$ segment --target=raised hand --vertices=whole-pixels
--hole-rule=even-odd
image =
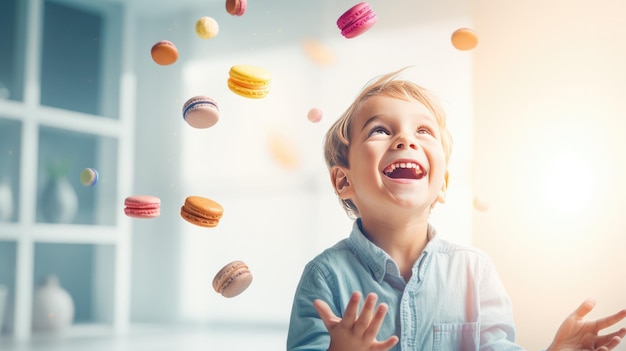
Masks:
[[[337,317],[326,302],[318,299],[313,302],[316,309],[330,334],[331,339],[328,351],[386,351],[393,347],[398,341],[398,337],[394,335],[383,341],[377,341],[376,337],[389,307],[384,303],[379,304],[377,308],[375,308],[378,297],[375,293],[370,293],[366,298],[360,314],[358,312],[359,304],[362,297],[359,292],[354,292],[352,295],[342,318]]]
[[[626,334],[626,328],[622,328],[615,332],[604,335],[597,335],[600,331],[614,325],[626,317],[626,310],[622,310],[612,315],[593,321],[585,321],[583,318],[595,307],[596,301],[592,299],[587,299],[572,313],[565,319],[559,328],[551,345],[547,350],[550,351],[606,351],[611,350],[617,346]]]

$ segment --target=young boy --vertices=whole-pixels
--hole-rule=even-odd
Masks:
[[[430,92],[410,82],[397,79],[401,70],[383,76],[368,85],[325,135],[325,156],[332,184],[348,215],[356,219],[350,236],[317,256],[306,265],[295,295],[287,342],[287,350],[318,350],[341,351],[382,350],[522,350],[514,343],[515,331],[510,300],[489,258],[478,249],[451,243],[437,237],[435,229],[429,224],[429,214],[437,202],[444,203],[448,177],[447,166],[452,146],[444,112]],[[548,350],[608,350],[614,348],[626,334],[626,328],[601,337],[597,332],[626,318],[626,309],[591,323],[582,319],[594,307],[594,301],[587,300],[563,322]]]

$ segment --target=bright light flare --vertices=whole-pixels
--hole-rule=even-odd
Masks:
[[[593,200],[593,194],[596,189],[593,172],[589,167],[591,162],[576,150],[569,149],[565,150],[560,150],[549,158],[545,168],[539,175],[544,182],[539,188],[543,198],[543,207],[557,215],[576,215],[586,210],[587,205]]]
[[[613,172],[610,160],[614,152],[609,147],[600,130],[587,123],[576,123],[575,119],[569,119],[560,123],[544,125],[525,135],[525,142],[517,148],[518,156],[513,160],[512,199],[516,213],[533,231],[558,237],[565,236],[582,235],[600,219],[604,210],[609,203]]]

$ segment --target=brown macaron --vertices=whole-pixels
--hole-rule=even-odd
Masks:
[[[185,201],[183,206],[181,208],[181,217],[190,223],[203,227],[216,227],[223,215],[223,208],[219,203],[207,198],[199,196],[188,196]]]
[[[215,291],[225,297],[230,298],[234,297],[240,294],[248,288],[252,282],[253,277],[247,265],[243,261],[237,260],[226,264],[215,276],[213,280],[212,285]]]

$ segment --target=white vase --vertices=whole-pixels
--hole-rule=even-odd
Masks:
[[[53,223],[71,223],[76,215],[78,208],[78,198],[75,190],[67,177],[49,178],[41,198],[41,207],[42,213],[46,221]]]
[[[14,209],[13,196],[11,184],[6,178],[0,184],[0,222],[6,222],[10,221],[13,217]]]
[[[73,323],[74,315],[74,304],[72,299],[68,292],[60,285],[57,277],[53,275],[46,276],[34,292],[33,311],[32,321],[33,325],[33,330],[37,331],[52,332],[61,332]]]

